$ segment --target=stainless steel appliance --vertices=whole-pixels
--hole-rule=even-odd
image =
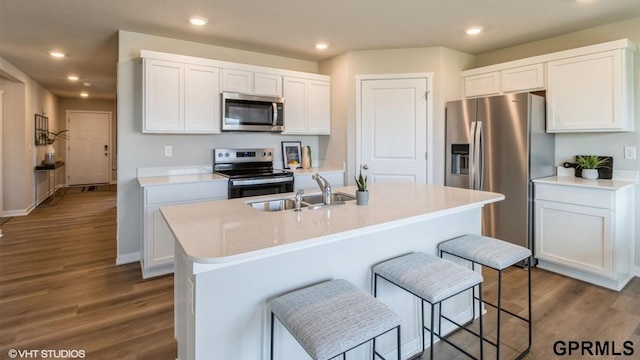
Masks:
[[[222,130],[229,131],[257,131],[280,132],[284,130],[284,98],[280,97],[257,96],[226,92],[222,92]]]
[[[288,171],[273,169],[273,148],[261,148],[259,149],[215,149],[213,169],[215,173],[229,178],[228,193],[228,198],[236,198],[290,192],[294,190],[294,180],[293,173]]]
[[[532,249],[533,244],[533,188],[532,179],[554,175],[556,171],[554,164],[554,135],[545,133],[545,101],[543,97],[527,93],[507,95],[447,102],[446,107],[446,152],[445,185],[450,186],[489,191],[505,194],[506,200],[488,205],[483,208],[483,234]]]

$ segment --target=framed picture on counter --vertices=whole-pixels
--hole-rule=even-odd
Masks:
[[[282,141],[283,168],[295,169],[301,167],[301,141]]]

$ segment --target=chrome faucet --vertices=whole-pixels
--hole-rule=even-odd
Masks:
[[[296,212],[301,211],[301,205],[302,195],[304,194],[304,190],[303,189],[299,189],[295,196],[295,210]]]
[[[323,196],[323,201],[324,205],[331,205],[332,201],[332,193],[331,186],[328,181],[321,176],[317,173],[316,174],[312,176],[312,179],[316,180],[322,192]]]

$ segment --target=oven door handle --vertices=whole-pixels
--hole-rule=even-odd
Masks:
[[[230,181],[233,186],[254,185],[270,184],[281,183],[292,182],[294,178],[288,177],[283,177],[281,178],[275,178],[253,179],[244,179],[230,180]]]

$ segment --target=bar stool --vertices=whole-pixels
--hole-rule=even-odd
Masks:
[[[425,339],[424,330],[430,330],[430,360],[434,359],[434,335],[443,341],[449,344],[473,359],[478,359],[441,335],[441,322],[442,302],[454,296],[477,286],[482,287],[483,277],[478,273],[449,261],[424,253],[410,253],[378,264],[373,267],[374,279],[374,296],[377,295],[377,286],[378,276],[421,299],[422,351],[425,347]],[[424,324],[424,302],[428,302],[431,306],[430,312],[431,316],[429,329]],[[480,359],[483,358],[482,317],[479,317],[480,339]],[[434,330],[435,306],[439,306],[439,323],[438,334]]]
[[[339,279],[328,281],[285,294],[270,302],[271,317],[270,359],[274,358],[274,326],[276,317],[314,360],[326,360],[341,356],[344,360],[348,351],[373,340],[373,359],[379,358],[384,359],[375,349],[375,338],[394,329],[397,331],[397,359],[400,360],[400,318],[384,304],[366,292],[345,280]]]
[[[496,359],[500,359],[501,313],[504,312],[527,323],[528,325],[528,345],[526,349],[515,358],[520,359],[524,357],[530,350],[532,342],[532,330],[531,289],[531,251],[527,248],[504,241],[489,237],[477,235],[467,235],[445,241],[439,245],[440,257],[445,253],[470,261],[474,270],[476,264],[491,268],[498,272],[498,293],[497,304],[493,304],[486,301],[484,303],[496,309],[497,313],[496,343],[485,340],[496,347]],[[502,308],[501,300],[502,292],[502,274],[503,270],[522,261],[525,261],[525,265],[528,270],[528,318],[523,317],[508,310]],[[475,289],[474,291],[474,298],[482,303],[481,299],[475,297]]]

